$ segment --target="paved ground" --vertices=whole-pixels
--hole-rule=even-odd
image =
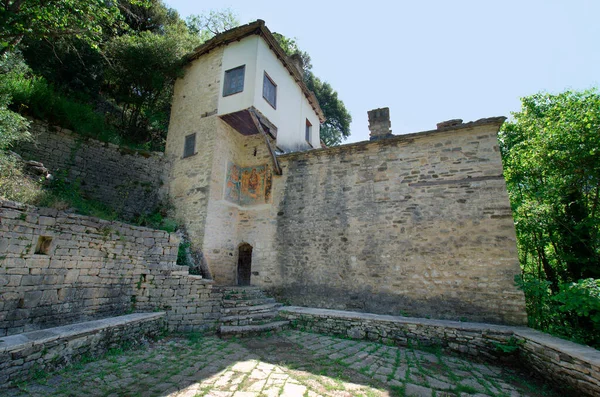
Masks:
[[[36,373],[36,380],[13,389],[0,391],[8,396],[159,396],[182,397],[213,396],[217,397],[292,396],[425,396],[429,397],[466,396],[560,396],[556,392],[512,369],[476,363],[460,358],[442,355],[439,351],[392,347],[374,343],[341,339],[297,331],[285,331],[276,335],[236,340],[222,340],[216,337],[169,337],[144,349],[112,352],[100,360],[80,363],[55,374]]]

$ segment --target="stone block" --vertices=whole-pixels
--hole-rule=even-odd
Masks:
[[[44,216],[40,216],[38,219],[38,224],[41,226],[54,226],[56,223],[56,218],[52,217]]]

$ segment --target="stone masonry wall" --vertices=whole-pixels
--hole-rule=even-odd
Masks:
[[[173,101],[165,154],[172,164],[169,172],[169,196],[176,209],[178,217],[184,222],[194,249],[201,250],[204,237],[211,180],[211,174],[219,120],[215,115],[217,111],[221,70],[222,48],[218,48],[187,65],[185,76],[177,80],[174,89]],[[194,154],[183,159],[185,137],[196,133]]]
[[[280,156],[284,176],[275,180],[274,205],[277,214],[263,214],[276,220],[255,219],[254,225],[266,224],[254,233],[268,252],[262,252],[261,273],[268,274],[270,280],[256,280],[280,298],[295,305],[411,316],[510,324],[526,324],[526,317],[523,293],[514,286],[514,276],[519,273],[515,231],[504,179],[496,134],[504,118],[498,117],[447,129]]]
[[[74,134],[68,130],[55,127],[35,120],[30,127],[35,141],[21,144],[14,150],[26,159],[42,162],[55,176],[65,176],[72,182],[78,181],[83,192],[91,198],[99,201],[118,211],[126,218],[131,218],[137,215],[152,212],[163,198],[163,185],[168,166],[162,153],[137,151],[121,148],[115,145],[101,142]]]
[[[37,208],[0,200],[0,337],[43,328],[122,314],[133,311],[165,310],[169,328],[179,330],[197,330],[213,327],[219,316],[219,297],[212,294],[212,283],[197,276],[189,276],[187,267],[175,265],[180,240],[175,234],[67,213],[47,208]]]
[[[0,340],[0,389],[12,386],[31,377],[35,371],[50,371],[63,368],[85,356],[97,357],[111,349],[136,346],[146,343],[148,339],[154,339],[159,337],[164,327],[164,312],[156,313],[139,313],[53,328],[6,337]]]
[[[243,136],[223,121],[219,120],[217,125],[219,138],[216,142],[209,201],[208,205],[207,228],[210,232],[205,234],[203,245],[204,253],[214,278],[220,284],[233,285],[237,283],[237,264],[240,244],[247,243],[256,248],[253,252],[253,276],[256,280],[261,275],[260,268],[265,259],[261,256],[264,251],[260,243],[263,237],[261,233],[254,234],[248,230],[257,227],[259,232],[263,232],[269,221],[256,223],[256,214],[269,213],[273,206],[270,202],[243,207],[226,200],[224,187],[229,161],[241,167],[247,167],[264,165],[272,167],[272,161],[262,134]],[[273,213],[270,222],[275,218]]]
[[[415,343],[426,346],[437,345],[450,352],[481,358],[496,363],[503,361],[521,365],[536,372],[541,376],[560,387],[568,386],[582,395],[589,396],[600,396],[600,352],[593,348],[557,338],[529,328],[403,317],[300,307],[285,307],[280,310],[280,316],[290,321],[292,327],[308,331],[357,339],[366,339],[389,344],[404,346]],[[508,346],[514,347],[513,353],[501,349]]]

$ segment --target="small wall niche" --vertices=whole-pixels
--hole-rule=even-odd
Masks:
[[[53,238],[49,236],[39,236],[37,244],[35,249],[34,254],[43,255],[49,255],[50,253],[50,249],[52,241]]]

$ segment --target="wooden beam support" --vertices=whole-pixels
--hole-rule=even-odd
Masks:
[[[256,127],[264,137],[264,138],[272,159],[273,160],[274,172],[277,175],[282,175],[282,170],[279,164],[276,156],[274,150],[273,150],[269,141],[267,133],[264,130],[254,109],[250,107],[249,112],[254,123]]]

